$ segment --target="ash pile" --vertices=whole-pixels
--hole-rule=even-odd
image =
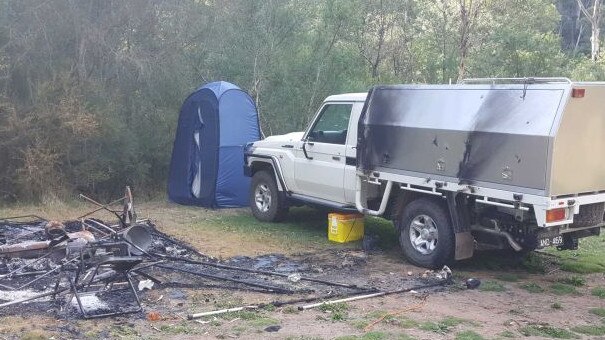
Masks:
[[[140,295],[151,289],[182,287],[200,289],[209,288],[304,296],[304,298],[270,302],[274,304],[293,304],[334,298],[377,293],[378,289],[364,286],[362,282],[338,283],[313,274],[313,266],[274,255],[257,259],[237,258],[224,262],[206,256],[186,244],[159,231],[150,220],[137,220],[130,189],[126,188],[124,197],[105,205],[81,195],[85,200],[96,205],[95,209],[71,221],[51,221],[35,215],[0,218],[0,315],[43,313],[64,317],[96,318],[138,313],[143,310]],[[116,216],[115,224],[89,217],[102,209]],[[281,263],[282,270],[262,267],[266,261]],[[441,286],[443,279],[436,282],[425,282],[426,286]],[[394,292],[410,290],[412,288],[400,288]]]

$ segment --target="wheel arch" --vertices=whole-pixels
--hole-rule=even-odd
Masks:
[[[253,175],[259,171],[267,171],[273,174],[273,175],[276,180],[277,186],[279,191],[288,192],[288,190],[283,178],[283,173],[282,175],[281,169],[277,160],[270,156],[258,156],[256,155],[249,158],[249,169],[250,177],[255,176]]]
[[[397,192],[394,192],[391,199],[389,203],[389,207],[387,211],[389,214],[387,215],[393,222],[397,232],[401,231],[401,227],[399,224],[399,219],[403,213],[408,204],[419,199],[424,198],[431,200],[447,209],[447,204],[444,198],[441,198],[435,195],[427,194],[413,191],[398,189]],[[451,218],[451,214],[449,217]]]
[[[252,177],[250,194],[250,207],[253,214],[258,220],[266,222],[278,222],[284,219],[288,211],[288,206],[284,192],[278,189],[278,182],[275,177],[274,172],[269,170],[273,168],[261,164],[259,167],[257,164],[257,170]]]
[[[402,226],[400,223],[400,218],[408,204],[421,198],[430,200],[443,207],[446,212],[451,224],[455,238],[455,252],[454,256],[456,260],[466,259],[472,257],[474,252],[474,239],[470,231],[470,216],[469,207],[465,196],[447,192],[446,195],[441,197],[434,195],[411,191],[403,190],[398,190],[392,199],[390,216],[397,233],[401,232]]]

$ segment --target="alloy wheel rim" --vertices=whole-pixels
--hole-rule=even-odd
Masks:
[[[256,187],[255,194],[255,203],[258,210],[262,212],[266,212],[270,209],[272,199],[270,190],[267,184],[261,183]]]
[[[430,216],[424,215],[419,215],[414,218],[410,224],[409,232],[409,236],[412,247],[421,254],[428,255],[432,253],[436,248],[438,237],[438,232],[435,221]]]

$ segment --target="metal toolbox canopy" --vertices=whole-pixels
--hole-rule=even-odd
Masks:
[[[406,85],[376,86],[370,92],[359,123],[358,152],[358,166],[362,171],[375,170],[418,176],[551,197],[605,191],[605,163],[600,159],[605,153],[605,83],[580,83],[558,78],[528,79],[503,79],[470,80],[463,84],[449,85]],[[585,89],[582,97],[572,97],[572,88]]]

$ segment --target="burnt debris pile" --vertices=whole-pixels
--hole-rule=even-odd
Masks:
[[[215,288],[275,294],[297,294],[305,297],[276,303],[285,304],[374,293],[378,290],[350,280],[339,280],[339,276],[325,275],[339,268],[293,260],[281,255],[267,255],[256,258],[236,257],[228,261],[222,261],[206,256],[184,243],[158,230],[151,221],[137,219],[130,191],[127,187],[125,196],[105,206],[87,197],[81,196],[98,207],[73,221],[53,221],[33,215],[0,219],[0,315],[31,313],[48,313],[69,317],[95,318],[142,312],[140,295],[151,289],[173,287],[196,288]],[[102,209],[116,215],[117,223],[112,223],[88,217]],[[121,209],[111,209],[118,203]],[[349,258],[343,262],[354,263]],[[337,277],[333,282],[326,279]]]

